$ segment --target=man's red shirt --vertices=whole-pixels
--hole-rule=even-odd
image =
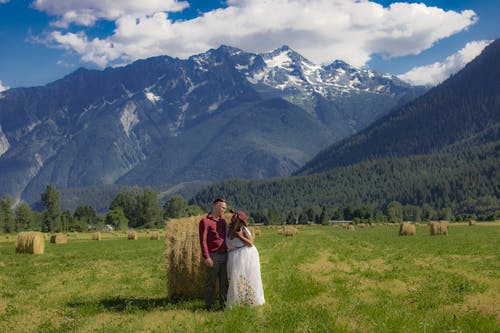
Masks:
[[[205,259],[209,258],[209,252],[224,252],[228,250],[225,243],[226,232],[226,228],[227,224],[223,217],[217,220],[210,213],[199,222],[199,235],[202,254]]]

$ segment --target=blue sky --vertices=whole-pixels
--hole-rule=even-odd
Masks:
[[[102,69],[108,66],[125,65],[135,60],[163,54],[183,58],[226,44],[251,52],[269,51],[285,44],[317,64],[327,64],[339,58],[356,67],[367,66],[379,71],[395,74],[412,83],[433,85],[438,83],[476,56],[492,40],[500,37],[500,25],[495,22],[500,14],[500,1],[486,0],[412,1],[400,2],[376,0],[231,0],[224,1],[134,0],[0,0],[0,91],[9,88],[43,85],[63,77],[80,67]]]

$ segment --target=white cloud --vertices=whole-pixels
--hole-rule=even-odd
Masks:
[[[0,92],[4,91],[5,90],[9,89],[9,87],[7,86],[3,86],[1,79],[0,82]]]
[[[454,74],[460,70],[469,62],[479,55],[487,45],[489,45],[492,41],[480,40],[482,41],[475,41],[467,43],[464,48],[463,48],[454,54],[449,56],[442,62],[436,62],[432,64],[424,66],[416,67],[404,74],[397,76],[401,79],[416,85],[426,85],[431,86],[436,85],[447,79],[450,75]]]
[[[175,0],[122,0],[118,1],[108,0],[35,0],[32,5],[35,8],[48,14],[59,18],[52,24],[58,27],[67,27],[73,23],[78,25],[89,26],[93,25],[97,20],[102,19],[113,21],[125,15],[131,15],[135,17],[147,16],[158,12],[169,11],[173,12],[182,10],[189,6],[188,2]]]
[[[267,51],[286,44],[316,63],[325,63],[341,59],[357,67],[365,65],[375,53],[390,57],[418,54],[440,40],[467,28],[477,21],[477,15],[471,10],[456,12],[414,3],[394,3],[387,7],[365,0],[227,0],[228,7],[214,10],[194,19],[182,21],[171,21],[168,16],[168,11],[178,11],[186,6],[186,2],[153,0],[143,1],[128,0],[119,2],[100,0],[36,0],[34,7],[57,17],[56,25],[61,27],[50,34],[51,41],[59,47],[77,52],[84,60],[104,66],[112,62],[125,62],[162,54],[183,58],[225,44],[241,48],[247,51],[258,52]],[[62,29],[72,23],[84,26],[90,25],[100,19],[113,20],[116,28],[109,37],[89,39],[84,32],[76,33],[68,32]]]
[[[11,0],[0,0],[0,4],[4,4],[9,2]]]

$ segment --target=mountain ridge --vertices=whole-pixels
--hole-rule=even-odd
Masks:
[[[0,195],[8,194],[30,202],[36,201],[45,186],[51,182],[61,189],[121,184],[165,188],[181,183],[205,182],[235,177],[256,178],[289,175],[328,144],[354,133],[393,108],[422,93],[422,87],[413,87],[391,77],[358,70],[340,77],[332,68],[329,73],[323,67],[312,64],[289,48],[277,49],[275,55],[250,53],[228,46],[222,46],[183,60],[166,56],[161,56],[140,60],[124,67],[95,70],[80,68],[63,78],[40,87],[10,89],[1,93],[0,108]],[[238,151],[243,159],[222,164],[216,163],[231,151]],[[218,143],[223,143],[232,149],[216,149]],[[387,84],[385,89],[378,88],[385,79]],[[347,82],[346,86],[336,82],[337,78]],[[234,132],[231,122],[240,128]],[[325,88],[319,87],[325,77]]]
[[[432,153],[434,149],[443,147],[467,136],[497,123],[500,111],[500,84],[498,80],[500,76],[500,67],[497,60],[500,56],[500,39],[489,45],[479,57],[473,60],[465,66],[463,70],[400,109],[380,118],[365,129],[357,134],[324,150],[299,170],[296,174],[306,174],[325,171],[336,166],[347,165],[368,158],[377,158],[387,156],[405,156],[417,154]],[[454,128],[452,133],[447,128]]]
[[[500,208],[500,97],[500,40],[496,40],[460,72],[411,102],[388,113],[363,130],[332,145],[319,153],[293,176],[251,181],[241,180],[220,181],[206,187],[191,199],[192,203],[206,205],[210,197],[216,194],[223,195],[234,206],[257,212],[274,210],[284,215],[317,206],[330,211],[347,208],[365,208],[373,214],[377,211],[387,210],[389,203],[395,201],[412,209],[425,207],[450,212],[468,217],[479,215],[483,218],[498,219]]]

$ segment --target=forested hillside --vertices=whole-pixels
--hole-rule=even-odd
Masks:
[[[483,142],[498,140],[498,131],[494,130],[500,122],[500,40],[495,40],[480,55],[457,74],[404,107],[380,119],[363,131],[328,148],[320,153],[303,167],[297,174],[307,174],[329,170],[335,167],[355,163],[366,160],[390,157],[410,156],[418,154],[427,154],[442,150],[450,145],[460,149],[456,144],[462,141],[466,147],[469,140],[483,132],[488,133],[483,138]]]
[[[192,201],[201,205],[218,195],[225,195],[231,204],[251,211],[276,210],[283,215],[292,210],[314,206],[323,207],[330,212],[345,206],[369,207],[373,210],[384,210],[390,202],[396,201],[404,205],[424,206],[429,205],[437,209],[448,209],[455,215],[465,214],[493,218],[500,215],[500,86],[500,40],[496,40],[460,72],[413,102],[381,119],[365,130],[323,151],[303,167],[298,176],[258,181],[247,181],[237,180],[217,183],[197,194]]]
[[[500,142],[485,145],[481,149],[473,148],[457,153],[440,153],[402,158],[392,158],[362,162],[352,165],[313,175],[271,179],[272,180],[237,180],[216,183],[197,194],[193,199],[194,203],[202,205],[219,195],[224,195],[231,205],[251,211],[276,210],[283,215],[301,208],[306,209],[313,206],[325,207],[331,214],[335,209],[350,206],[357,207],[368,206],[375,210],[379,209],[383,210],[391,201],[397,201],[403,204],[419,206],[429,205],[436,209],[450,208],[454,215],[466,214],[491,215],[500,210],[500,203],[498,199],[500,192]]]

